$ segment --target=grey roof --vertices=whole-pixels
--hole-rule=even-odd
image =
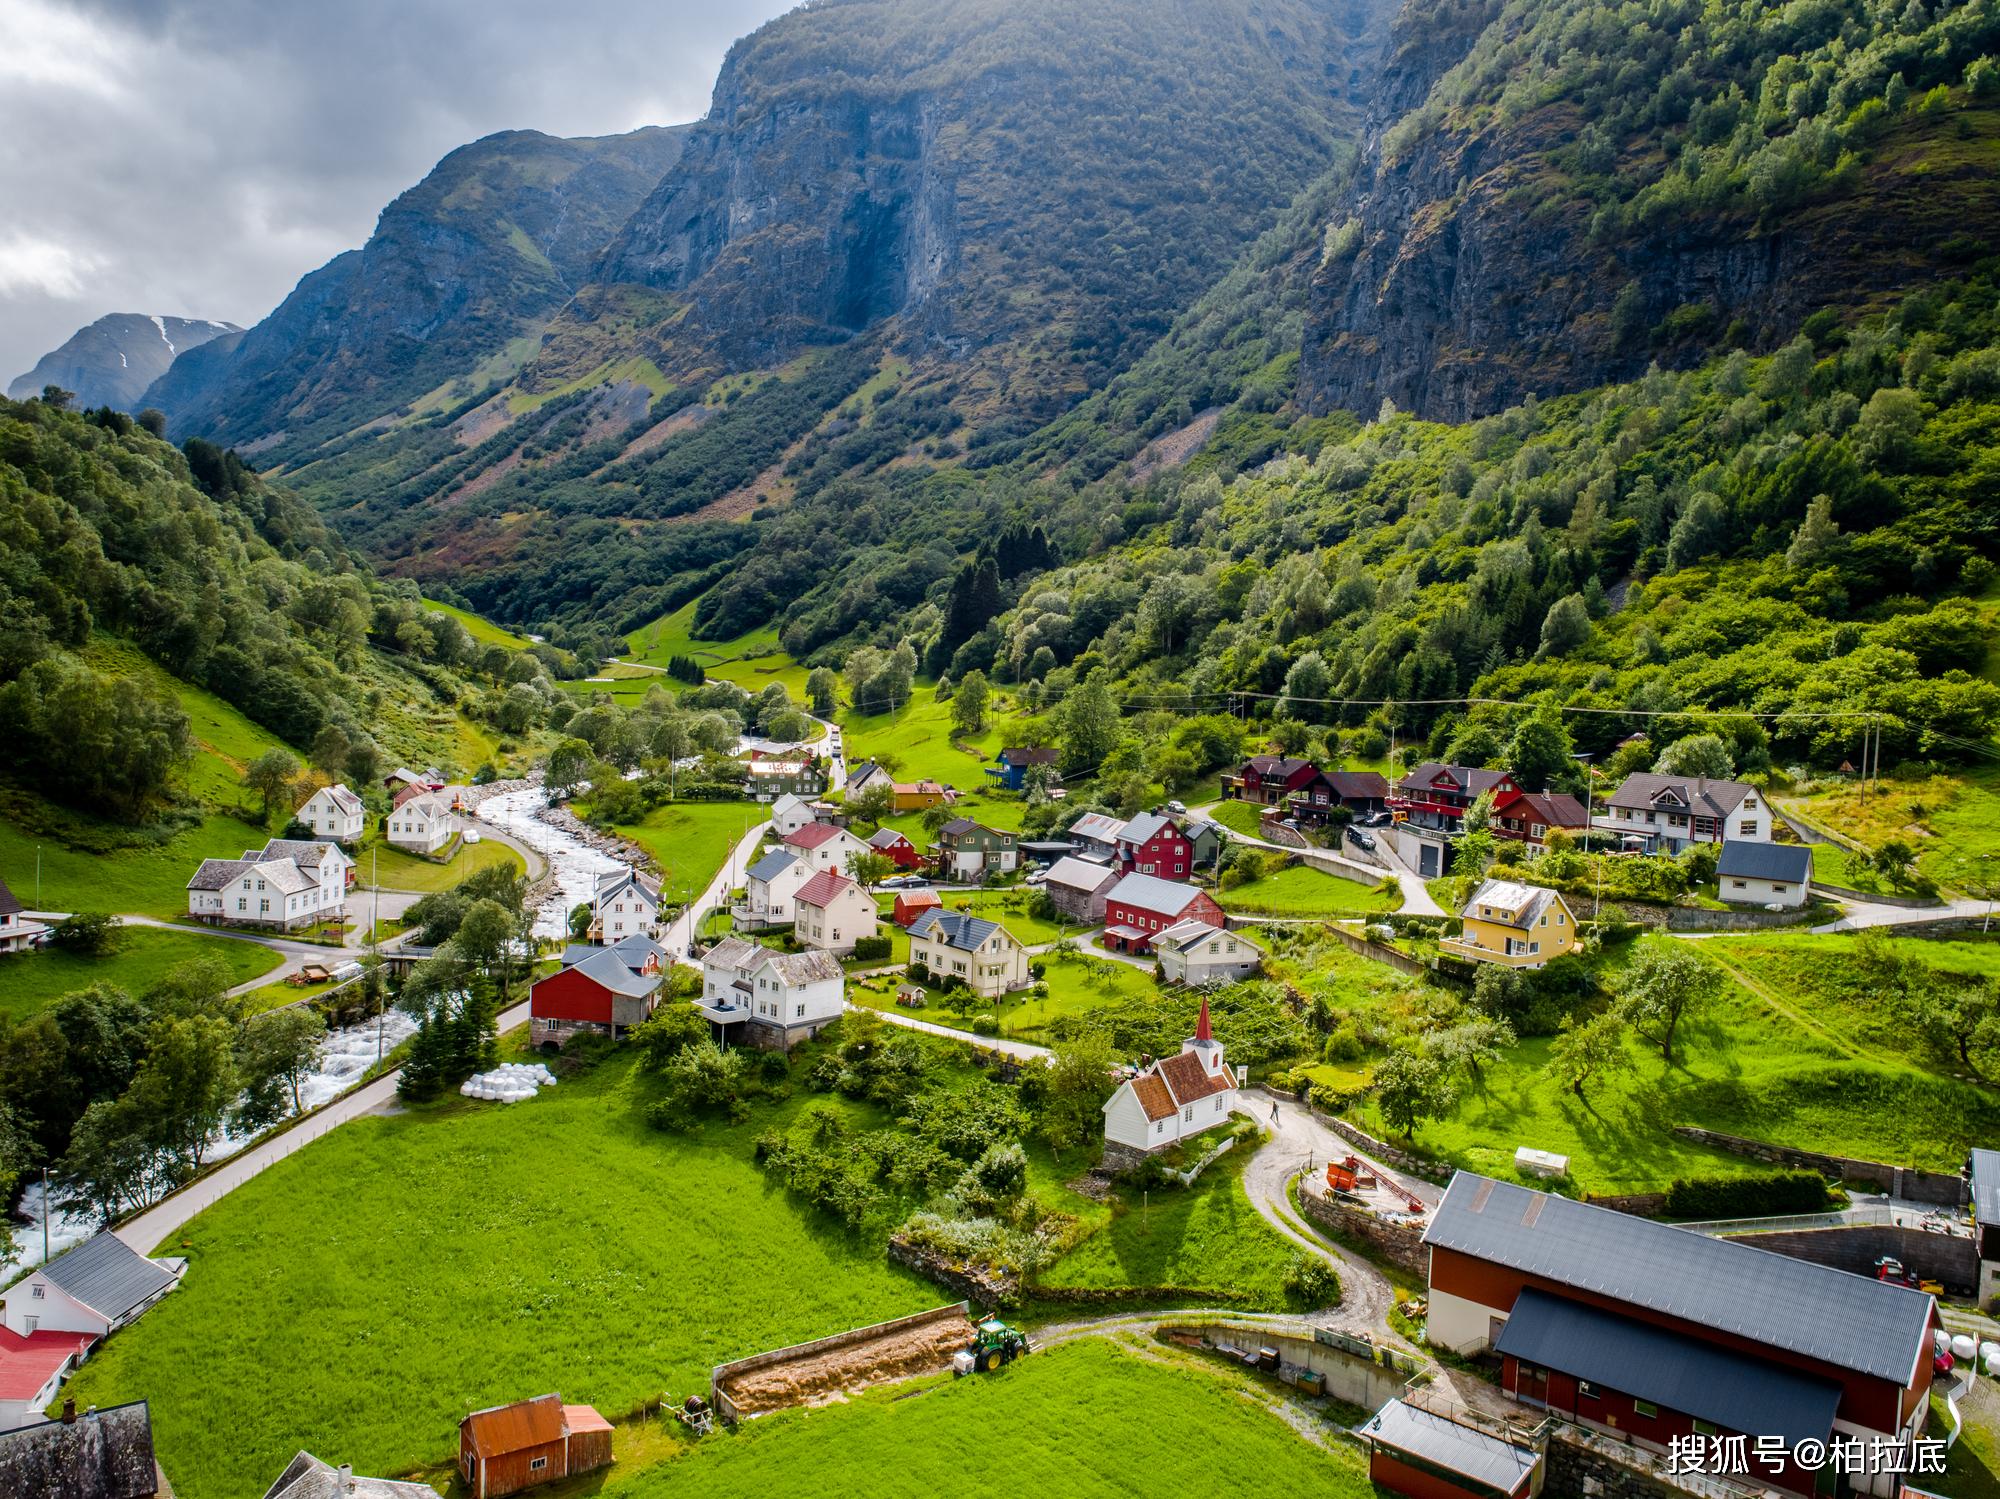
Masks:
[[[1434,762],[1426,762],[1411,769],[1397,785],[1412,792],[1432,786],[1441,778],[1448,778],[1462,791],[1476,795],[1492,789],[1501,781],[1509,778],[1508,771],[1450,765]]]
[[[630,998],[642,998],[658,988],[662,980],[661,972],[646,974],[630,963],[613,948],[605,948],[592,953],[570,966],[604,988]]]
[[[2000,1226],[2000,1151],[1989,1149],[1973,1149],[1971,1153],[1971,1181],[1975,1221],[1982,1225]]]
[[[768,883],[798,861],[799,857],[793,850],[780,847],[768,852],[748,869],[746,879]]]
[[[326,856],[328,851],[345,858],[337,843],[326,839],[315,840],[271,839],[262,850],[254,852],[246,851],[245,857],[256,862],[270,862],[288,858],[303,869],[309,862],[317,866]]]
[[[1364,1439],[1419,1458],[1501,1492],[1511,1495],[1534,1469],[1540,1458],[1534,1450],[1517,1446],[1484,1432],[1394,1399],[1383,1406],[1359,1431]]]
[[[1133,872],[1125,876],[1109,893],[1108,898],[1139,907],[1151,913],[1178,916],[1203,892],[1193,886]]]
[[[1484,905],[1512,913],[1512,919],[1507,923],[1524,929],[1533,926],[1559,897],[1556,891],[1545,887],[1531,886],[1521,882],[1489,879],[1484,881],[1469,897],[1460,914],[1469,915],[1476,906]]]
[[[58,1256],[41,1269],[44,1277],[71,1297],[112,1321],[174,1284],[174,1277],[159,1265],[135,1251],[107,1229]]]
[[[968,913],[947,911],[939,907],[930,907],[921,912],[908,929],[912,937],[922,936],[942,941],[946,946],[966,951],[976,951],[994,931],[1001,929],[1000,923],[972,916]]]
[[[1918,1291],[1466,1172],[1457,1172],[1424,1237],[1425,1244],[1454,1250],[1546,1279],[1903,1385],[1928,1349],[1933,1298]]]
[[[1497,1351],[1748,1435],[1781,1437],[1787,1445],[1828,1438],[1841,1396],[1840,1384],[1608,1311],[1531,1288],[1522,1291],[1496,1345]]]
[[[703,959],[704,966],[710,965],[736,967],[749,967],[759,961],[759,955],[766,951],[761,945],[742,937],[733,935],[724,938],[709,949]]]
[[[657,906],[660,898],[658,884],[629,867],[598,876],[594,887],[596,899],[601,900],[613,895],[628,886],[635,886]]]
[[[145,1499],[161,1491],[147,1403],[142,1400],[81,1415],[72,1423],[51,1420],[0,1433],[0,1494],[33,1496],[37,1499]]]
[[[1663,792],[1672,800],[1684,802],[1693,814],[1712,817],[1727,817],[1754,788],[1743,783],[1725,780],[1637,772],[1630,775],[1608,799],[1609,806],[1650,809],[1660,806]]]
[[[254,861],[243,859],[226,859],[208,858],[203,860],[186,888],[190,890],[218,891],[224,888]]]
[[[909,843],[908,836],[896,829],[889,827],[878,827],[866,841],[871,848],[883,849]]]
[[[769,955],[768,962],[786,983],[796,985],[841,978],[843,971],[837,956],[823,949],[808,949],[795,953],[786,953],[764,948]]]
[[[1136,845],[1145,843],[1163,829],[1179,830],[1171,819],[1158,812],[1140,812],[1128,820],[1117,836],[1119,841],[1132,843]]]
[[[436,1490],[426,1484],[351,1475],[347,1486],[340,1486],[338,1469],[304,1451],[300,1451],[264,1495],[262,1499],[437,1499]]]
[[[4,881],[0,879],[0,916],[18,914],[24,909],[20,901],[13,894]]]
[[[1116,839],[1125,826],[1124,821],[1109,814],[1099,813],[1085,813],[1069,826],[1067,831],[1073,836],[1096,842],[1110,843]]]
[[[363,800],[345,784],[335,783],[325,789],[328,796],[341,811],[349,815],[364,814],[366,809]]]
[[[1812,862],[1810,849],[1805,846],[1726,840],[1721,847],[1717,867],[1719,876],[1798,883],[1803,884],[1809,879]]]
[[[257,859],[245,862],[265,881],[285,893],[298,893],[317,888],[318,884],[316,877],[307,875],[290,857],[272,860]]]
[[[1117,878],[1117,871],[1105,863],[1067,855],[1051,867],[1045,882],[1094,892]]]

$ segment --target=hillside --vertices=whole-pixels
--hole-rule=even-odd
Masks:
[[[82,407],[106,405],[122,410],[135,409],[148,387],[165,373],[178,354],[243,331],[232,323],[128,313],[108,314],[83,327],[8,386],[7,396],[21,401],[35,397],[50,383],[71,392]]]

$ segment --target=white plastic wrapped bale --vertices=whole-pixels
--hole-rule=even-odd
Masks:
[[[557,1080],[545,1065],[537,1063],[506,1063],[488,1072],[473,1075],[460,1087],[462,1095],[489,1101],[513,1103],[532,1099],[542,1086],[554,1086]]]

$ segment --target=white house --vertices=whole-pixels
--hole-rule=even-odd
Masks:
[[[27,919],[24,913],[25,909],[4,882],[0,879],[0,955],[25,950],[49,930],[46,925]]]
[[[819,950],[783,954],[741,937],[729,937],[716,944],[702,959],[703,989],[695,1005],[729,1039],[732,1027],[741,1025],[752,1042],[786,1048],[812,1036],[844,1012],[844,973],[831,953]]]
[[[1605,814],[1594,819],[1593,827],[1618,834],[1647,851],[1678,854],[1694,843],[1771,842],[1773,829],[1771,808],[1756,787],[1741,782],[1651,773],[1633,773],[1607,798]]]
[[[846,829],[827,823],[809,822],[782,838],[783,846],[797,853],[809,863],[814,870],[846,873],[852,870],[856,859],[870,852],[868,845]]]
[[[147,1259],[106,1229],[53,1259],[0,1294],[0,1320],[8,1331],[23,1337],[42,1331],[85,1334],[100,1338],[132,1321],[177,1286],[185,1261]]]
[[[909,927],[911,965],[922,964],[935,980],[959,979],[982,998],[991,999],[1026,986],[1031,981],[1025,945],[1000,923],[934,907],[921,912]]]
[[[895,777],[886,769],[870,759],[851,769],[843,787],[845,800],[851,801],[877,785],[892,790]]]
[[[1144,1157],[1226,1121],[1237,1100],[1238,1081],[1223,1060],[1223,1047],[1212,1035],[1207,1000],[1202,998],[1195,1036],[1184,1041],[1180,1054],[1154,1062],[1123,1083],[1103,1107],[1105,1148],[1103,1164],[1119,1169],[1138,1164]]]
[[[589,941],[615,945],[629,936],[654,936],[658,923],[661,903],[659,886],[629,867],[599,876],[594,889],[592,921],[589,930]]]
[[[1718,853],[1717,872],[1719,895],[1724,902],[1796,908],[1805,904],[1811,897],[1812,858],[1810,849],[1803,845],[1726,841]]]
[[[442,791],[429,791],[411,797],[390,813],[385,821],[385,837],[395,847],[422,854],[434,853],[448,843],[459,827],[450,799]]]
[[[793,902],[798,892],[817,872],[809,861],[796,850],[780,847],[767,852],[746,871],[745,898],[731,907],[733,925],[739,930],[752,931],[790,924],[794,921]]]
[[[815,821],[815,815],[810,804],[802,798],[789,792],[784,792],[771,805],[770,821],[776,833],[782,838]]]
[[[824,869],[801,887],[794,901],[794,934],[803,945],[841,954],[851,953],[857,940],[877,934],[878,913],[874,897],[849,877]]]
[[[1152,946],[1162,975],[1167,982],[1197,986],[1246,978],[1258,970],[1264,957],[1261,947],[1246,936],[1203,920],[1190,920],[1178,923],[1153,938]]]
[[[346,893],[354,883],[356,876],[356,862],[336,843],[329,840],[272,839],[260,850],[245,850],[241,858],[250,862],[272,862],[288,858],[303,871],[314,878],[322,889],[322,912],[337,913],[344,909]]]
[[[349,843],[358,841],[365,832],[367,813],[361,798],[343,784],[334,784],[316,791],[295,813],[296,819],[308,826],[319,836]]]
[[[44,1409],[55,1399],[65,1378],[79,1365],[97,1340],[91,1333],[41,1330],[23,1336],[0,1326],[0,1433],[45,1421]]]
[[[322,894],[318,880],[298,868],[291,860],[219,859],[204,859],[187,886],[189,914],[199,920],[290,929],[313,921],[321,915]]]

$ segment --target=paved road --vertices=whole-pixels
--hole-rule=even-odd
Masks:
[[[1911,924],[1951,918],[1986,919],[1991,906],[1987,900],[1959,896],[1932,906],[1912,908],[1849,900],[1843,902],[1844,914],[1835,921],[1809,928],[1815,934]]]

